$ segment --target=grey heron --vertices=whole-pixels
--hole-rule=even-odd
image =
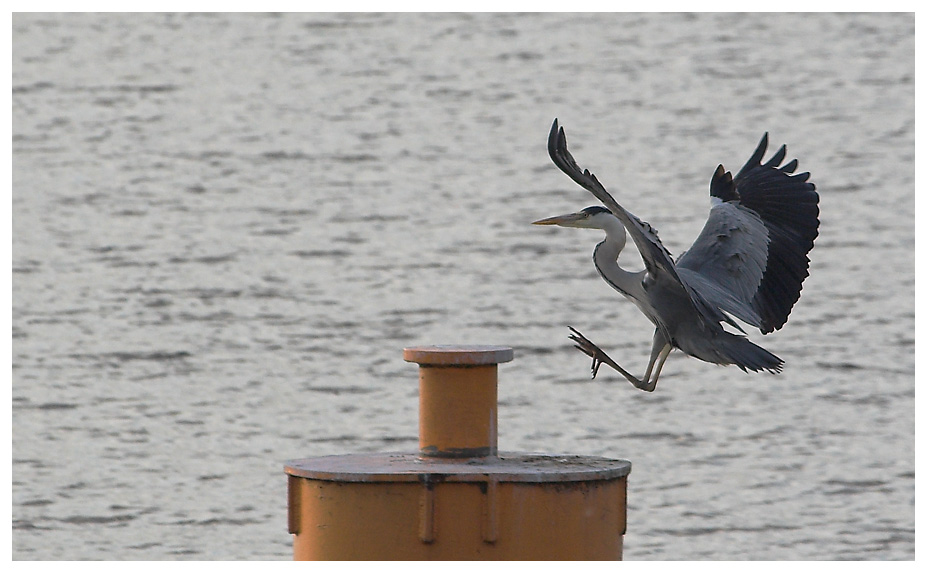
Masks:
[[[748,340],[736,318],[766,334],[783,327],[800,295],[803,280],[808,276],[808,255],[818,234],[819,218],[818,195],[808,173],[793,174],[798,164],[794,159],[780,167],[787,151],[784,145],[765,163],[761,163],[768,147],[768,133],[764,135],[754,153],[734,177],[719,164],[713,175],[709,186],[711,205],[707,221],[692,246],[675,261],[651,226],[620,206],[591,172],[580,168],[567,148],[565,133],[554,119],[547,147],[554,164],[574,181],[592,193],[604,206],[591,206],[576,213],[542,219],[532,224],[605,230],[606,238],[595,247],[593,258],[596,269],[607,283],[633,302],[655,326],[650,359],[642,379],[630,374],[578,331],[570,327],[576,347],[592,358],[592,378],[604,362],[641,390],[654,391],[664,362],[673,348],[705,361],[722,365],[734,364],[744,371],[782,371],[782,359]],[[626,243],[626,234],[630,235],[644,262],[644,271],[632,272],[621,268],[616,261]],[[729,324],[742,334],[724,329]]]

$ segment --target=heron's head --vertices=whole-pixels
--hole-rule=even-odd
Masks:
[[[575,213],[557,216],[543,219],[533,222],[534,225],[555,225],[563,227],[603,229],[606,227],[607,221],[615,218],[611,211],[601,206],[591,206]]]

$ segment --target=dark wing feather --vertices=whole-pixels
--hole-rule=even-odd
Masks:
[[[800,294],[802,282],[808,275],[808,255],[818,234],[819,198],[807,172],[791,176],[797,166],[795,159],[778,169],[787,150],[783,145],[767,163],[760,163],[768,146],[768,134],[763,136],[756,150],[734,178],[720,166],[712,178],[710,192],[715,201],[704,228],[690,249],[679,258],[677,265],[685,278],[692,271],[730,293],[753,312],[718,302],[723,309],[768,333],[783,326]],[[759,245],[756,238],[764,238]]]
[[[679,282],[671,255],[660,241],[656,231],[646,222],[642,221],[619,205],[592,173],[579,167],[567,148],[565,132],[554,119],[548,141],[548,152],[555,165],[582,187],[588,190],[606,206],[625,226],[629,234],[640,252],[648,273],[655,278],[663,272]]]

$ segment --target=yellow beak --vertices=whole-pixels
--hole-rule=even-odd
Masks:
[[[532,222],[533,225],[557,225],[564,226],[582,219],[586,217],[583,213],[574,213],[570,214],[562,215],[543,219]]]

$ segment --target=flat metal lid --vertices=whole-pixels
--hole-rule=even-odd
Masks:
[[[625,477],[631,472],[630,461],[589,456],[522,453],[501,453],[497,456],[463,459],[427,458],[415,453],[379,453],[342,455],[293,460],[286,463],[285,470],[287,474],[308,479],[349,482],[416,482],[420,481],[481,482],[486,481],[536,483],[609,480]]]
[[[497,364],[513,360],[514,352],[512,347],[484,345],[433,345],[429,346],[409,347],[403,349],[403,358],[409,362],[413,362],[423,365],[461,366],[477,366]]]

